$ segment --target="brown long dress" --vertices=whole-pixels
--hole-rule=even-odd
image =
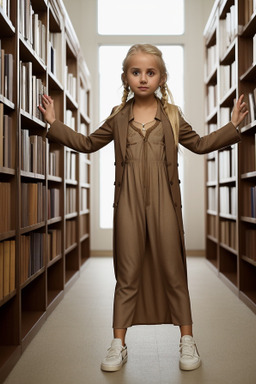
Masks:
[[[168,184],[166,165],[164,135],[161,121],[156,118],[144,133],[137,123],[131,118],[128,132],[125,169],[118,209],[116,215],[116,232],[119,239],[116,250],[117,258],[116,263],[117,267],[116,276],[117,281],[115,290],[113,328],[126,328],[137,324],[164,324],[187,325],[192,324],[189,294],[187,284],[186,268],[182,258],[180,238],[178,225]]]

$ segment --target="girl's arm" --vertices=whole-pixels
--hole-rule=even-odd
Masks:
[[[179,143],[187,148],[193,152],[200,154],[203,154],[211,152],[239,142],[241,139],[239,131],[238,132],[237,127],[242,121],[248,112],[247,108],[246,103],[243,102],[243,94],[238,100],[235,105],[232,114],[231,121],[223,127],[211,133],[211,134],[200,137],[184,119],[180,115]]]
[[[95,132],[88,136],[86,136],[80,133],[76,132],[55,118],[54,100],[49,96],[43,94],[42,101],[43,106],[38,107],[44,116],[45,120],[51,125],[49,130],[47,133],[47,138],[69,147],[77,151],[82,152],[88,153],[96,151],[104,146],[113,140],[113,130],[110,124],[106,122],[98,129]]]

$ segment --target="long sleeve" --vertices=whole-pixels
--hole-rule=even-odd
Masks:
[[[239,142],[241,140],[240,133],[236,129],[232,123],[230,122],[221,128],[207,135],[203,136],[198,135],[186,121],[180,116],[179,143],[193,152],[199,154],[203,154],[211,152]]]
[[[94,152],[106,145],[113,140],[113,130],[111,126],[106,122],[99,128],[94,132],[88,136],[76,132],[61,122],[56,119],[45,136],[49,139],[69,147],[77,151],[82,152],[89,153]]]

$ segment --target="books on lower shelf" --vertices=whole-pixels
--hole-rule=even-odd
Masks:
[[[39,110],[37,106],[41,104],[41,96],[46,93],[46,89],[41,78],[37,78],[32,72],[32,62],[22,62],[21,60],[20,65],[20,108],[37,118],[43,120],[42,114]]]
[[[21,129],[21,169],[25,171],[30,172],[41,174],[45,174],[45,142],[41,136],[35,135],[29,135],[29,130],[25,129]]]
[[[13,101],[13,55],[10,53],[6,53],[4,49],[1,48],[2,46],[1,41],[0,39],[0,94],[1,94],[5,97],[11,101]]]
[[[65,244],[66,248],[68,248],[74,244],[75,243],[76,243],[77,230],[76,221],[74,220],[67,220],[66,223],[66,235]]]
[[[11,203],[12,199],[11,194],[11,183],[7,182],[0,182],[0,233],[2,233],[7,232],[13,229],[12,227],[11,212]]]
[[[87,188],[81,188],[81,211],[83,211],[87,209],[88,209],[88,201],[87,196],[88,192]]]
[[[48,219],[60,216],[60,190],[57,188],[49,188],[48,191]]]
[[[20,278],[22,284],[31,276],[39,270],[44,266],[45,242],[45,233],[33,232],[28,235],[21,236],[21,241],[20,264]]]
[[[236,222],[234,221],[230,221],[226,220],[228,221],[220,221],[220,242],[236,250],[237,246],[236,245]]]
[[[231,146],[229,150],[220,151],[219,154],[219,165],[220,163],[219,170],[219,179],[221,180],[232,177],[236,176],[236,150],[234,146]]]
[[[4,115],[4,107],[2,103],[0,103],[0,167],[14,168],[13,154],[12,143],[12,119],[8,115]]]
[[[219,90],[220,94],[220,99],[222,99],[231,88],[236,85],[236,63],[235,61],[230,65],[220,66],[220,80],[219,84],[220,88]]]
[[[217,237],[216,219],[216,216],[212,215],[209,215],[207,216],[208,226],[208,235],[209,235],[215,238]]]
[[[77,208],[76,210],[76,188],[68,187],[66,189],[66,214],[67,214],[71,213],[76,212]]]
[[[251,216],[252,218],[256,218],[256,186],[254,186],[250,188],[251,204]]]
[[[61,230],[57,229],[51,229],[49,230],[48,231],[48,262],[52,260],[61,253]]]
[[[72,152],[68,150],[66,150],[66,174],[65,176],[67,180],[76,180],[76,153]]]
[[[74,118],[73,114],[71,110],[66,110],[65,113],[65,121],[67,126],[74,130],[75,130],[76,123],[75,116]]]
[[[45,186],[41,183],[29,183],[21,182],[21,202],[22,200],[21,209],[21,223],[22,227],[26,227],[32,225],[42,222],[46,218],[44,217],[45,207]]]
[[[214,187],[209,187],[208,190],[208,210],[217,212],[217,203],[216,192],[216,188]]]
[[[62,51],[62,35],[59,33],[49,33],[49,51],[48,66],[50,70],[58,79],[62,84],[63,81],[63,72]]]
[[[207,115],[210,115],[213,111],[215,108],[217,104],[217,83],[215,86],[211,85],[208,87],[207,104]]]
[[[233,215],[235,216],[237,212],[236,199],[236,187],[221,186],[219,190],[220,196],[220,213],[226,215]]]
[[[60,151],[58,150],[50,150],[49,152],[48,173],[49,175],[54,176],[60,176]]]
[[[77,78],[71,73],[69,73],[69,70],[67,65],[65,68],[65,85],[66,89],[71,96],[76,100],[77,84]]]
[[[0,300],[1,300],[15,290],[15,240],[9,240],[0,242]]]

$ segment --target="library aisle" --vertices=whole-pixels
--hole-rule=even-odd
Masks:
[[[139,384],[143,382],[149,384],[230,384],[255,384],[256,370],[255,360],[256,352],[256,316],[215,274],[205,259],[190,257],[188,261],[188,275],[194,322],[194,333],[203,362],[199,370],[188,372],[181,372],[178,367],[179,351],[178,353],[179,335],[178,328],[170,325],[133,327],[127,332],[128,362],[121,371],[113,373],[103,373],[100,369],[100,363],[112,338],[111,322],[112,318],[112,304],[114,285],[112,258],[91,258],[86,262],[79,279],[70,289],[38,333],[31,342],[6,380],[3,384],[83,384],[102,384],[106,383]]]

